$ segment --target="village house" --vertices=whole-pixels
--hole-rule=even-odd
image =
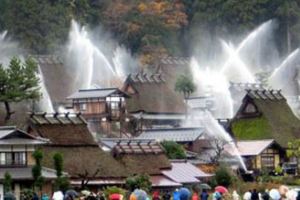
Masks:
[[[83,117],[79,114],[48,114],[44,113],[40,114],[34,113],[30,115],[30,121],[29,134],[36,135],[47,139],[51,142],[41,148],[44,153],[43,165],[50,167],[53,167],[52,156],[53,158],[54,153],[58,152],[62,154],[64,161],[64,171],[69,173],[71,181],[80,183],[77,187],[82,187],[95,180],[99,185],[109,183],[113,184],[119,181],[120,177],[125,177],[128,173],[126,169],[109,154],[101,150],[88,129],[87,124]]]
[[[148,139],[129,139],[107,138],[102,138],[100,141],[100,145],[102,148],[112,152],[112,155],[118,160],[126,166],[126,168],[131,169],[131,173],[142,174],[146,174],[150,175],[150,179],[152,183],[152,187],[161,189],[166,188],[178,188],[176,187],[191,185],[199,183],[202,181],[206,181],[212,177],[212,174],[207,174],[191,164],[183,160],[170,161],[166,156],[163,149],[156,140]]]
[[[151,178],[154,187],[171,187],[180,186],[184,184],[190,184],[199,183],[202,177],[207,177],[212,176],[199,171],[194,171],[189,175],[183,175],[186,181],[180,182],[179,179],[174,180],[163,173],[173,172],[179,168],[173,166],[165,154],[161,146],[156,142],[152,140],[141,140],[119,139],[112,139],[114,144],[106,147],[112,146],[106,150],[102,145],[97,144],[88,129],[86,122],[80,114],[56,114],[34,113],[30,115],[30,123],[29,132],[33,135],[49,139],[49,143],[42,146],[41,149],[44,153],[45,157],[43,160],[43,164],[48,167],[53,167],[52,157],[55,152],[59,152],[63,155],[64,163],[64,171],[69,173],[72,185],[79,187],[87,186],[93,190],[110,185],[124,185],[126,178],[133,175],[140,174],[148,174]]]
[[[300,138],[300,120],[294,115],[292,111],[288,105],[286,100],[280,91],[274,90],[247,90],[247,92],[243,99],[242,104],[234,117],[230,123],[230,129],[233,135],[236,140],[250,140],[273,139],[283,148],[287,148],[288,142],[298,138]]]
[[[126,107],[128,112],[132,117],[131,121],[132,127],[132,131],[139,133],[144,129],[148,128],[165,127],[175,127],[179,126],[180,121],[184,119],[185,107],[184,101],[182,96],[174,91],[174,85],[171,89],[166,82],[162,74],[153,74],[139,73],[134,75],[130,74],[127,78],[122,89],[124,91],[132,97],[127,99],[126,100]]]
[[[15,195],[17,200],[20,200],[20,195],[22,190],[27,188],[31,188],[34,180],[32,174],[32,168],[35,164],[35,161],[31,154],[38,148],[48,143],[48,141],[42,138],[36,137],[14,127],[6,127],[0,127],[0,200],[3,200],[4,192],[3,182],[4,178],[6,172],[10,174],[12,178],[12,191]],[[42,188],[42,192],[50,194],[53,192],[52,185],[53,180],[56,179],[56,174],[55,170],[46,167],[42,167],[42,175],[45,181]]]
[[[104,88],[102,89],[88,89],[80,90],[71,95],[67,99],[72,100],[72,106],[75,112],[80,112],[87,122],[89,126],[89,129],[93,132],[111,134],[116,131],[120,136],[122,132],[124,132],[126,120],[125,103],[125,99],[130,97],[125,93],[116,88]]]
[[[223,150],[233,156],[237,156],[237,152],[243,159],[245,163],[247,170],[255,171],[259,171],[263,170],[272,171],[277,167],[281,166],[284,161],[285,155],[285,151],[275,140],[271,139],[267,139],[263,140],[245,140],[237,141],[236,144],[237,151],[232,148],[233,147],[227,144]]]

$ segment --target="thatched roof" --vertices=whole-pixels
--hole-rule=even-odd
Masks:
[[[75,78],[71,76],[66,70],[65,64],[63,58],[57,55],[32,55],[39,65],[40,65],[42,73],[43,73],[44,77],[45,84],[49,93],[51,97],[51,99],[54,103],[65,102],[65,98],[71,94],[74,90],[71,85],[70,83]]]
[[[161,170],[171,167],[169,160],[165,154],[163,149],[160,144],[154,141],[146,142],[138,141],[133,139],[126,142],[120,140],[117,144],[113,149],[112,152],[115,158],[125,166],[131,174],[146,173],[150,175],[156,175],[161,174]]]
[[[97,146],[97,144],[94,140],[93,137],[89,131],[85,122],[85,121],[81,120],[81,116],[77,115],[72,117],[72,118],[66,115],[57,115],[55,118],[53,115],[37,114],[34,113],[30,115],[31,133],[32,133],[41,137],[49,139],[52,145],[67,145],[71,146],[82,145],[88,145]]]
[[[125,92],[131,95],[131,98],[126,100],[127,107],[128,111],[132,113],[142,111],[149,113],[185,113],[185,108],[184,101],[181,95],[175,92],[173,88],[168,87],[165,81],[161,75],[154,75],[138,74],[136,75],[129,75],[126,80],[123,89]]]
[[[234,118],[231,123],[231,130],[234,136],[238,139],[246,140],[257,139],[274,139],[283,147],[287,147],[287,143],[292,140],[296,138],[300,138],[300,123],[299,119],[295,116],[290,108],[287,103],[285,98],[281,95],[280,91],[254,90],[248,90],[248,91],[239,110]]]
[[[171,168],[170,162],[166,156],[165,154],[125,154],[115,158],[125,166],[132,175],[136,174],[140,174],[157,175],[161,174],[161,170],[163,169],[167,169]]]
[[[97,146],[93,147],[87,146],[79,146],[73,147],[67,146],[61,147],[63,146],[43,146],[42,150],[46,156],[43,160],[43,166],[53,168],[53,161],[52,157],[57,151],[63,155],[64,163],[64,170],[68,172],[72,178],[79,178],[86,175],[91,178],[126,177],[128,174],[127,169],[111,156],[110,154],[103,151]]]

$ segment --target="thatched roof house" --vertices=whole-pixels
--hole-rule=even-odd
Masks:
[[[127,108],[130,113],[137,113],[142,111],[148,113],[158,113],[181,114],[185,112],[185,108],[184,101],[181,95],[175,92],[173,88],[169,88],[165,80],[161,74],[152,74],[152,75],[141,73],[133,75],[129,75],[126,80],[123,87],[123,91],[131,95],[131,98],[127,100]]]
[[[241,140],[266,139],[274,139],[283,147],[287,147],[287,143],[292,140],[296,138],[300,138],[300,123],[299,119],[295,116],[290,108],[287,103],[286,99],[282,95],[280,91],[268,90],[248,90],[238,111],[232,121],[230,127],[233,134],[236,139]]]
[[[60,115],[56,114],[52,115],[42,114],[32,114],[30,118],[30,130],[31,134],[39,135],[50,140],[50,144],[41,147],[45,154],[43,162],[44,166],[53,167],[53,162],[52,155],[57,152],[63,153],[65,170],[69,173],[72,179],[86,179],[124,177],[128,174],[126,169],[109,154],[101,150],[93,138],[87,127],[86,122],[82,119],[80,115],[71,116],[69,115]]]

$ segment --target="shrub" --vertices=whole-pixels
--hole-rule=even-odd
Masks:
[[[138,176],[129,177],[126,179],[126,183],[125,184],[127,189],[131,191],[132,191],[137,188],[145,190],[147,192],[149,192],[151,189],[151,184],[150,177],[147,175],[136,175]]]
[[[169,159],[185,159],[186,157],[185,151],[184,149],[181,145],[176,143],[177,142],[171,141],[165,141],[161,142],[161,144],[165,150],[166,154]]]
[[[125,190],[116,186],[111,186],[113,187],[107,187],[104,191],[104,193],[107,199],[108,199],[111,194],[120,194],[124,196],[125,196],[126,192]]]
[[[226,167],[222,166],[220,166],[216,171],[215,175],[215,179],[218,186],[219,185],[226,187],[230,186],[232,182],[232,176],[228,169]]]

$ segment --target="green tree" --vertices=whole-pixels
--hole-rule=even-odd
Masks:
[[[10,192],[12,189],[12,178],[10,173],[9,172],[5,172],[4,176],[3,185],[4,189],[4,193]]]
[[[71,11],[72,5],[70,4],[74,1],[54,0],[47,0],[43,1],[39,0],[24,0],[16,0],[14,1],[7,1],[4,24],[9,33],[13,36],[13,38],[20,42],[23,47],[32,51],[36,53],[47,53],[54,50],[57,50],[60,45],[65,42],[66,38],[67,38],[72,14]]]
[[[182,93],[183,93],[185,99],[189,98],[189,97],[196,89],[196,87],[193,82],[189,77],[184,75],[180,75],[176,81],[175,86],[175,91]]]
[[[288,147],[286,152],[287,156],[287,157],[292,158],[296,158],[297,164],[297,170],[299,173],[299,166],[300,150],[300,139],[295,139],[295,140],[288,142]]]
[[[186,157],[185,151],[183,147],[179,144],[173,141],[165,141],[161,142],[161,144],[165,150],[166,154],[169,159],[185,159]]]
[[[151,190],[151,183],[149,175],[141,174],[142,175],[131,176],[133,177],[128,177],[126,180],[125,185],[128,190],[133,191],[138,188],[141,189],[142,189],[148,192]]]
[[[6,68],[2,65],[0,65],[0,102],[4,103],[6,111],[6,115],[5,120],[10,120],[11,115],[15,112],[11,111],[10,104],[12,102],[19,102],[24,100],[35,99],[39,99],[41,95],[39,91],[41,89],[38,87],[39,83],[39,79],[36,74],[37,70],[37,65],[32,58],[28,58],[23,64],[20,59],[16,57],[12,58],[8,67]]]
[[[56,171],[57,179],[55,181],[55,186],[58,190],[65,191],[69,188],[70,184],[68,177],[64,177],[63,174],[63,157],[61,153],[56,153],[53,155],[54,167]]]
[[[220,185],[226,187],[230,186],[232,183],[232,176],[229,171],[227,167],[223,166],[222,166],[218,167],[218,168],[215,173],[215,178],[217,185]]]
[[[44,182],[44,179],[42,175],[42,164],[41,164],[43,157],[43,152],[41,150],[37,149],[33,152],[33,154],[32,155],[35,160],[35,164],[32,168],[32,174],[34,181],[34,188],[37,187],[41,190],[42,187]]]

